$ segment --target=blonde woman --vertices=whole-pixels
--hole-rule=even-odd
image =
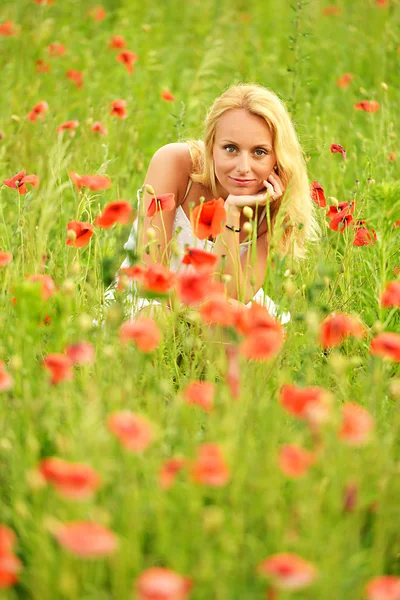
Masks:
[[[139,246],[142,250],[142,261],[146,266],[155,261],[163,262],[174,270],[180,268],[185,245],[202,247],[220,257],[218,271],[227,275],[227,293],[234,300],[240,300],[246,304],[253,300],[265,305],[273,314],[277,314],[277,307],[262,289],[266,273],[267,258],[270,242],[275,232],[279,249],[283,253],[292,253],[296,259],[305,257],[307,242],[316,240],[318,233],[303,154],[290,117],[285,107],[276,94],[260,85],[252,84],[239,84],[230,88],[215,100],[206,116],[204,142],[191,140],[186,142],[168,144],[157,150],[151,160],[144,183],[152,187],[157,195],[173,192],[176,204],[175,210],[159,212],[152,218],[145,217]],[[223,198],[227,215],[222,234],[215,240],[197,240],[190,225],[190,211],[200,203],[201,197],[208,201],[214,198]],[[256,252],[252,253],[251,243],[245,224],[251,211],[242,209],[247,206],[252,208],[257,229],[255,238]],[[125,248],[132,249],[137,245],[136,223]],[[149,301],[136,298],[136,310],[150,305]],[[147,213],[152,196],[145,193],[143,213]],[[156,232],[156,239],[148,239],[149,227]],[[290,316],[281,314],[282,323],[288,321]],[[144,250],[148,243],[153,250],[148,254]],[[281,231],[276,232],[277,223]]]

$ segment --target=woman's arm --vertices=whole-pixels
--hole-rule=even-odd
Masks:
[[[148,184],[154,189],[156,196],[167,193],[173,193],[177,204],[184,192],[191,167],[191,160],[187,145],[182,143],[172,143],[161,147],[152,157],[145,177],[144,184]],[[141,210],[144,217],[141,227],[140,239],[138,241],[142,262],[147,266],[155,262],[167,264],[170,258],[169,248],[168,247],[172,237],[172,232],[175,210],[158,212],[152,217],[147,217],[147,212],[153,196],[145,192],[144,199],[144,204]],[[150,226],[157,232],[154,240],[150,240],[147,233]],[[145,253],[145,248],[150,243],[150,254]]]

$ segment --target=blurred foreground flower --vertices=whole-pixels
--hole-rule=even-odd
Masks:
[[[86,246],[89,242],[93,234],[94,226],[89,223],[77,221],[72,221],[67,223],[67,236],[66,245],[74,247],[79,248]]]
[[[16,32],[15,24],[11,21],[9,20],[2,23],[0,23],[0,36],[10,37],[16,35],[17,31]]]
[[[214,443],[204,443],[197,449],[197,458],[192,462],[191,469],[191,475],[195,482],[206,485],[218,487],[223,486],[228,483],[230,476],[229,470],[219,446]]]
[[[49,55],[52,57],[60,56],[64,55],[66,51],[66,47],[62,44],[57,42],[52,42],[54,43],[49,44],[48,49]]]
[[[95,355],[95,351],[93,345],[88,342],[80,342],[68,345],[66,348],[66,353],[73,365],[92,364],[94,361]]]
[[[370,350],[371,354],[374,354],[386,358],[400,362],[400,334],[389,332],[381,333],[371,340]]]
[[[166,460],[163,464],[159,472],[159,478],[158,476],[160,486],[165,489],[169,489],[173,484],[175,480],[177,473],[183,469],[187,465],[187,461],[184,457],[176,456]]]
[[[133,65],[137,62],[138,58],[139,58],[137,54],[128,50],[124,50],[116,56],[116,60],[121,63],[125,65],[127,70],[129,74],[133,74],[134,69]]]
[[[95,558],[105,556],[114,553],[118,547],[118,540],[116,535],[107,528],[99,524],[91,522],[81,522],[77,521],[59,525],[55,527],[53,533],[60,545],[75,555],[85,558]]]
[[[341,88],[348,88],[354,76],[352,73],[345,73],[339,77],[336,82],[338,87]]]
[[[212,382],[202,381],[193,381],[186,386],[183,391],[183,396],[187,404],[196,404],[202,408],[207,412],[211,411],[213,408],[213,401],[215,393],[215,386]]]
[[[13,379],[10,374],[6,371],[4,362],[0,360],[0,392],[8,391],[8,390],[12,388],[13,384],[14,384]]]
[[[274,586],[282,590],[296,590],[304,588],[313,583],[317,576],[317,571],[314,565],[295,554],[289,553],[279,553],[271,556],[258,565],[258,572],[270,577]]]
[[[96,121],[91,125],[91,129],[93,132],[97,132],[104,136],[105,136],[108,134],[108,130],[107,129],[100,121]]]
[[[67,130],[71,131],[71,136],[76,134],[75,133],[75,128],[76,130],[79,125],[79,121],[75,120],[69,120],[69,121],[62,123],[57,129],[57,133],[61,133]]]
[[[392,281],[388,282],[384,291],[381,297],[381,306],[386,308],[391,307],[400,307],[400,281]]]
[[[27,189],[26,184],[30,184],[38,189],[39,184],[39,180],[38,176],[34,174],[26,175],[26,170],[22,170],[22,171],[13,176],[12,178],[3,180],[3,184],[8,187],[13,188],[18,190],[19,194],[23,195],[27,193]]]
[[[66,77],[75,84],[77,88],[82,88],[83,86],[83,73],[82,71],[74,70],[71,69],[66,72]]]
[[[27,116],[28,118],[31,122],[35,122],[39,116],[43,120],[44,116],[48,109],[48,103],[44,101],[40,101],[42,102],[37,103],[28,114]]]
[[[111,116],[116,116],[121,119],[123,119],[127,117],[127,111],[126,109],[127,103],[126,101],[121,99],[122,100],[116,100],[111,102],[111,110],[110,112]]]
[[[43,366],[50,372],[51,376],[51,383],[55,384],[73,379],[73,375],[72,362],[69,357],[63,354],[53,353],[46,356],[43,362]]]
[[[384,575],[376,577],[369,581],[366,587],[366,596],[368,600],[400,600],[400,577],[392,575]]]
[[[153,319],[145,317],[138,317],[140,318],[124,322],[120,330],[120,338],[121,342],[125,343],[133,341],[139,349],[144,353],[152,352],[159,344],[162,336],[159,328]]]
[[[119,35],[115,35],[110,38],[109,44],[109,48],[112,49],[121,49],[125,47],[126,46],[126,42],[123,36]]]
[[[189,596],[190,591],[193,585],[192,581],[189,577],[184,577],[169,569],[160,567],[154,567],[146,570],[140,575],[135,584],[136,594],[137,600],[186,600]]]
[[[349,336],[353,336],[360,339],[365,335],[365,328],[358,319],[350,315],[343,313],[330,313],[322,322],[320,328],[320,342],[323,347],[326,348],[338,346]]]
[[[147,419],[130,411],[127,410],[114,413],[107,417],[107,424],[109,431],[115,435],[123,446],[131,452],[140,453],[147,449],[147,448],[153,440],[153,433],[151,424]]]
[[[191,247],[187,247],[182,262],[184,264],[193,266],[196,271],[200,273],[211,273],[214,269],[218,259],[217,255],[205,251],[201,249]]]
[[[38,283],[39,285],[40,293],[43,301],[46,301],[56,293],[56,287],[53,279],[50,275],[44,274],[27,274],[25,278],[34,283]]]
[[[3,267],[7,265],[12,261],[13,257],[12,253],[2,251],[1,253],[0,251],[0,267]]]
[[[153,217],[156,212],[169,211],[175,209],[175,195],[172,193],[168,193],[166,194],[162,194],[152,198],[147,211],[147,217]]]
[[[342,425],[339,434],[340,439],[341,439],[350,445],[359,446],[368,442],[370,434],[374,426],[373,418],[367,410],[361,406],[352,402],[350,402],[343,405],[343,416]]]
[[[13,547],[15,544],[16,538],[14,533],[10,528],[5,525],[0,524],[0,590],[10,587],[18,582],[18,574],[21,569],[22,565],[19,559],[13,554]]]
[[[357,110],[364,111],[372,113],[378,111],[380,107],[379,103],[375,101],[374,101],[363,100],[359,102],[354,104],[354,108]]]
[[[315,457],[314,453],[306,450],[295,444],[287,444],[282,447],[279,452],[279,466],[281,470],[286,476],[294,478],[301,477],[306,474],[309,468],[315,461]]]
[[[287,412],[298,418],[306,421],[312,424],[319,424],[323,422],[328,418],[330,410],[331,398],[330,393],[326,390],[320,387],[314,386],[306,387],[302,388],[295,385],[286,384],[282,386],[280,391],[279,402]]]
[[[75,172],[71,171],[69,175],[72,181],[76,186],[79,190],[83,187],[88,187],[94,191],[98,191],[110,188],[112,184],[110,179],[107,176],[99,174],[89,175],[79,175]]]
[[[161,97],[163,100],[168,102],[175,101],[175,98],[170,91],[166,90],[163,90],[161,94]]]
[[[132,211],[132,206],[128,201],[122,200],[111,202],[105,206],[101,215],[95,219],[95,224],[99,227],[107,229],[112,227],[115,223],[125,224],[129,224]]]
[[[86,464],[70,462],[56,457],[51,457],[41,460],[39,467],[39,471],[48,483],[52,484],[59,493],[66,497],[79,500],[91,497],[100,485],[100,478],[96,471],[90,466]]]

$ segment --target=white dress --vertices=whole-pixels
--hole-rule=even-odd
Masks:
[[[210,251],[212,251],[214,243],[207,240],[200,240],[195,236],[188,218],[182,207],[180,205],[176,210],[173,225],[172,234],[180,227],[180,230],[176,236],[177,244],[180,252],[179,256],[174,256],[171,260],[169,269],[176,271],[186,269],[191,269],[191,266],[182,265],[181,261],[185,252],[185,245],[188,245]],[[283,325],[290,321],[290,313],[281,313],[275,303],[265,293],[261,287],[251,300],[265,306],[270,313],[278,318]],[[137,293],[136,286],[132,286],[132,293],[128,297],[130,317],[134,318],[138,311],[142,308],[151,304],[161,304],[155,300],[150,300],[140,297]],[[124,246],[125,249],[131,251],[135,249],[137,236],[137,219],[134,223],[128,240]],[[114,299],[114,286],[110,286],[106,292],[105,297],[106,303]],[[242,256],[248,248],[249,242],[240,243],[240,255]],[[189,178],[188,186],[183,200],[185,199],[190,189],[192,182]],[[128,257],[122,264],[121,268],[130,266]],[[265,215],[265,208],[260,220],[260,223]],[[247,306],[251,306],[250,301]]]

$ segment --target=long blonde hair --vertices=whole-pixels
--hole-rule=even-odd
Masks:
[[[215,100],[207,114],[204,125],[204,142],[196,140],[186,140],[190,147],[193,162],[192,166],[191,179],[212,190],[213,194],[217,197],[217,189],[213,158],[213,147],[217,122],[223,113],[231,109],[245,109],[250,113],[264,118],[271,131],[274,149],[277,159],[277,172],[286,191],[284,198],[285,213],[281,215],[282,233],[278,244],[282,254],[291,251],[296,258],[304,258],[306,253],[306,242],[318,240],[319,234],[319,227],[314,214],[315,206],[310,194],[310,187],[303,152],[297,137],[293,123],[283,103],[274,92],[257,84],[239,84],[231,87]],[[270,224],[274,227],[282,202],[282,198],[270,204]]]

